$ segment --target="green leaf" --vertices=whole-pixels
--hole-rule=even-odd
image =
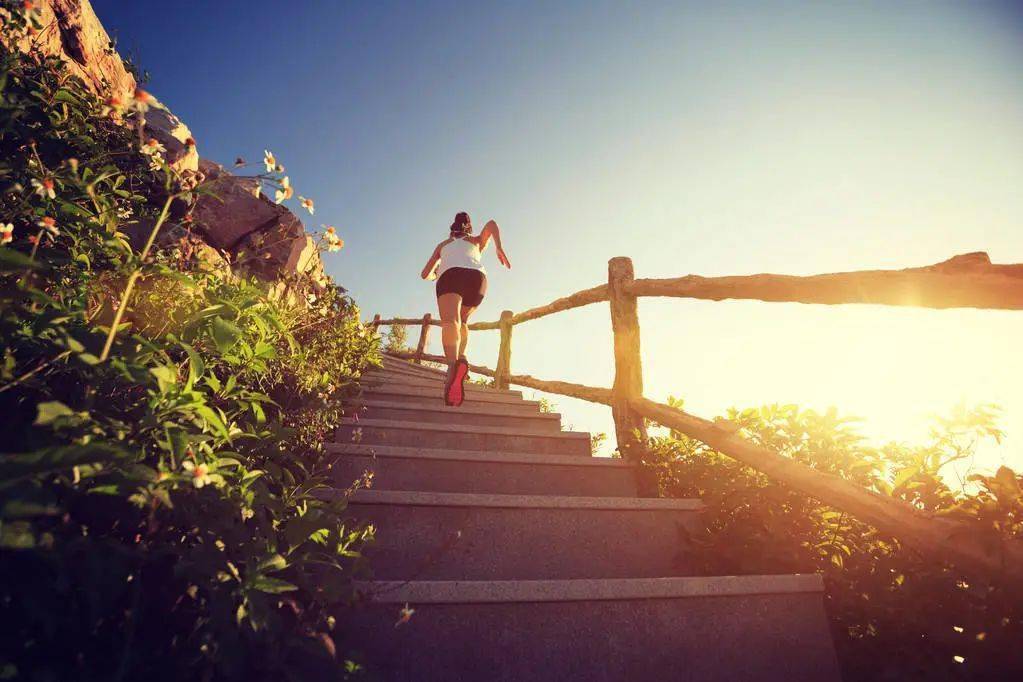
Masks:
[[[185,343],[179,343],[187,352],[189,359],[189,375],[186,384],[186,390],[191,389],[195,382],[202,376],[205,371],[205,364],[201,356],[197,353],[193,347]]]
[[[205,405],[194,406],[194,411],[206,421],[219,435],[230,441],[230,436],[226,426],[221,418],[209,407]]]
[[[261,561],[256,567],[256,571],[261,574],[279,571],[287,567],[287,561],[281,554],[274,554]]]
[[[297,586],[282,580],[269,577],[261,576],[254,579],[250,584],[250,588],[263,592],[273,594],[278,594],[298,590]]]
[[[160,365],[149,370],[152,375],[157,379],[158,384],[161,394],[167,393],[169,389],[177,384],[177,368],[166,365]]]
[[[70,416],[74,414],[72,410],[64,404],[58,401],[41,402],[37,407],[37,416],[34,425],[46,425],[51,423],[59,417]]]
[[[233,323],[219,316],[213,318],[212,330],[215,343],[220,353],[225,353],[231,349],[237,342],[242,335],[242,331]]]

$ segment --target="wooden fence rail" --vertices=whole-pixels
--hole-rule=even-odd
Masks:
[[[875,493],[846,480],[813,469],[746,440],[733,429],[644,398],[637,297],[662,296],[716,300],[737,299],[833,304],[859,303],[940,308],[961,307],[1023,310],[1023,265],[993,265],[984,253],[961,255],[932,266],[892,271],[879,270],[798,277],[768,274],[733,277],[700,277],[692,275],[673,279],[634,279],[632,261],[626,257],[609,260],[608,282],[517,314],[504,310],[499,321],[470,324],[472,330],[500,329],[501,342],[496,369],[470,364],[472,371],[494,378],[498,388],[513,384],[611,406],[618,448],[624,458],[639,465],[645,453],[646,420],[668,426],[829,505],[846,512],[921,551],[975,569],[991,572],[1023,570],[1023,542],[1009,542],[993,547],[989,540],[976,537],[965,524],[929,515],[901,501]],[[604,300],[610,303],[615,368],[613,388],[596,388],[568,382],[543,380],[511,373],[511,335],[515,324]],[[445,362],[445,357],[425,354],[429,326],[441,324],[428,314],[421,318],[374,319],[372,325],[421,325],[417,352],[391,353],[398,357]]]

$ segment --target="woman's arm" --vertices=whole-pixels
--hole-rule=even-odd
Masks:
[[[421,278],[425,280],[429,278],[430,275],[433,271],[441,255],[441,248],[448,242],[446,241],[437,245],[422,271]]]
[[[478,238],[478,244],[481,252],[484,251],[490,239],[493,238],[495,244],[497,256],[500,263],[510,269],[511,265],[503,249],[501,238],[500,229],[495,220],[489,220],[485,225]]]

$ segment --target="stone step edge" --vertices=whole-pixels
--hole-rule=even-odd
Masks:
[[[342,419],[342,426],[384,428],[411,430],[422,430],[489,435],[497,435],[516,436],[533,438],[582,439],[589,441],[591,435],[586,432],[558,431],[546,432],[525,432],[515,427],[478,426],[474,425],[448,424],[428,422],[416,422],[382,419],[358,419],[346,417]]]
[[[371,603],[386,604],[465,604],[656,600],[823,593],[823,580],[819,574],[788,574],[783,575],[715,576],[681,577],[548,580],[448,581],[356,581],[354,585],[357,592]]]
[[[522,509],[530,508],[541,509],[636,511],[701,511],[704,507],[703,501],[696,499],[621,497],[596,497],[549,495],[528,495],[410,491],[359,489],[350,498],[350,504],[402,506],[467,507]]]
[[[393,446],[370,444],[342,443],[325,443],[326,449],[330,452],[368,457],[442,460],[504,464],[520,464],[611,468],[631,471],[634,467],[620,459],[605,457],[588,457],[577,455],[567,455],[457,450],[446,448],[423,448],[408,446]]]
[[[365,384],[361,386],[363,395],[369,394],[382,393],[401,395],[434,399],[443,401],[442,392],[430,386],[407,384],[392,382],[394,383]],[[527,400],[523,399],[520,392],[512,391],[508,394],[502,394],[489,391],[483,391],[479,392],[473,391],[466,400],[492,404],[524,404],[539,409],[540,401]]]
[[[428,377],[439,376],[443,378],[446,371],[422,365],[416,365],[411,363],[400,361],[392,361],[389,359],[385,359],[381,367],[383,369],[393,369],[401,371],[406,371],[421,374]]]
[[[435,386],[439,388],[443,386],[443,382],[430,379],[415,377],[408,377],[412,380],[404,381],[405,377],[395,374],[383,375],[379,373],[364,373],[361,378],[360,383],[371,386],[382,385],[398,385],[431,388]],[[465,388],[467,392],[491,394],[506,396],[521,397],[522,391],[510,389],[493,389],[466,383]],[[379,379],[384,376],[384,380]]]
[[[529,419],[560,421],[561,417],[560,413],[511,414],[491,405],[469,404],[464,404],[460,407],[455,407],[444,405],[433,405],[419,406],[408,403],[371,399],[356,399],[352,403],[364,407],[376,407],[392,409],[424,411],[443,413],[457,413]]]

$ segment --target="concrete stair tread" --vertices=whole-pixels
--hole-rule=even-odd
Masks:
[[[399,382],[366,383],[362,384],[362,395],[384,394],[421,397],[443,401],[442,392],[432,385],[405,383]],[[487,389],[478,391],[470,391],[466,404],[470,404],[474,402],[482,402],[500,404],[529,405],[539,408],[540,402],[523,399],[520,391],[511,391],[505,392]]]
[[[591,509],[625,511],[649,511],[653,510],[700,511],[705,505],[698,499],[620,497],[593,497],[546,495],[522,495],[409,491],[359,489],[351,498],[352,504],[366,504],[455,507],[522,508],[545,509]]]
[[[560,421],[561,415],[557,413],[539,413],[526,415],[508,412],[492,403],[480,404],[463,403],[460,407],[449,406],[442,403],[435,405],[420,405],[372,398],[367,400],[364,396],[363,400],[356,400],[355,404],[365,407],[376,407],[417,411],[427,411],[436,412],[440,414],[451,413],[471,414],[525,418],[554,421]]]
[[[327,443],[327,450],[345,454],[384,457],[409,458],[501,463],[614,468],[631,471],[632,466],[620,459],[605,457],[583,457],[576,455],[557,455],[553,454],[458,450],[446,448],[433,448],[351,443]]]
[[[356,590],[376,603],[411,604],[452,604],[522,602],[623,601],[654,599],[674,599],[772,594],[822,593],[824,588],[820,574],[784,574],[780,575],[702,576],[641,578],[564,579],[548,580],[428,581],[356,581]]]
[[[363,374],[364,387],[374,387],[396,385],[415,386],[429,388],[442,387],[444,382],[428,378],[408,377],[392,374],[378,373],[374,372]],[[466,383],[465,388],[468,393],[483,394],[491,394],[521,398],[523,393],[518,390],[489,388],[469,383]]]
[[[359,419],[347,417],[342,420],[342,425],[347,426],[402,430],[420,430],[439,431],[453,433],[501,435],[508,436],[520,436],[534,438],[547,438],[577,440],[589,440],[590,434],[586,432],[558,431],[546,432],[524,432],[521,428],[513,427],[480,426],[468,425],[457,425],[429,422],[412,422],[396,420],[378,419]]]

